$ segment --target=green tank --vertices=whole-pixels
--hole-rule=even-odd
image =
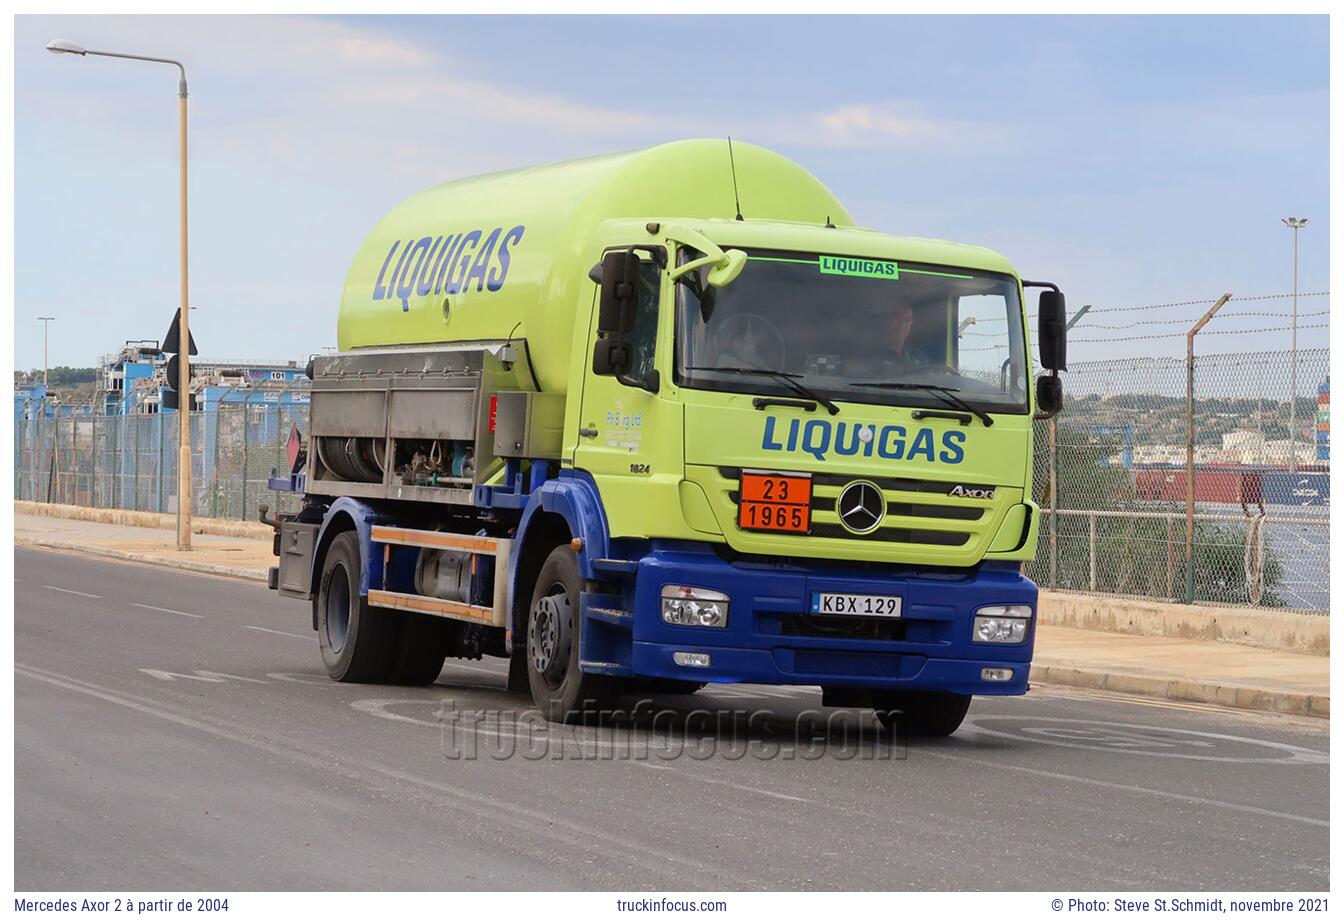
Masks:
[[[526,338],[542,391],[560,393],[568,391],[574,325],[580,297],[592,298],[594,286],[586,280],[595,249],[591,241],[601,222],[615,218],[735,219],[738,199],[745,214],[756,219],[853,226],[848,212],[820,181],[791,160],[753,144],[733,143],[731,156],[726,140],[685,140],[645,149],[456,180],[426,190],[401,203],[379,223],[361,245],[346,279],[337,323],[340,350]],[[589,316],[592,304],[584,303],[581,315]]]

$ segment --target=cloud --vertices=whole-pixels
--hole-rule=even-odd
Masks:
[[[902,101],[884,101],[868,103],[843,103],[826,110],[799,113],[790,117],[769,119],[756,126],[756,136],[766,143],[785,143],[796,146],[847,149],[904,149],[939,150],[953,155],[959,149],[994,143],[1001,150],[1014,142],[1014,130],[1008,126],[990,123],[931,117],[922,113],[914,103]]]

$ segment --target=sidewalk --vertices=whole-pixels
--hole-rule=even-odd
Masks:
[[[177,550],[175,530],[17,513],[14,517],[15,543],[86,552],[90,554],[153,564],[159,566],[265,582],[268,568],[275,563],[270,539],[192,533],[192,550],[185,552]]]
[[[1325,717],[1329,714],[1329,656],[1290,653],[1219,641],[1125,634],[1039,625],[1031,682],[1217,704],[1236,708]],[[15,544],[43,546],[263,582],[274,559],[269,538],[193,534],[191,552],[178,552],[173,530],[15,513]]]

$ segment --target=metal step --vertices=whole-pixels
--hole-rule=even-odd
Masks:
[[[586,612],[589,617],[612,625],[630,628],[633,624],[633,613],[629,611],[611,608],[599,607],[589,607]]]

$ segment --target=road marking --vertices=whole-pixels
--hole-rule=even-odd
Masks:
[[[140,672],[164,682],[171,682],[179,680],[201,681],[211,683],[227,683],[231,681],[240,681],[258,684],[267,684],[266,680],[199,669],[190,674],[153,669],[141,668]]]
[[[244,628],[257,631],[294,638],[304,641],[311,641],[311,637],[304,636],[287,632],[272,629],[268,628],[250,625],[245,625]]]
[[[202,615],[185,612],[177,610],[136,603],[132,603],[131,606],[154,611],[172,614],[184,617],[201,619],[206,618]]]
[[[686,771],[679,771],[672,767],[658,765],[638,760],[628,760],[623,762],[631,763],[648,769],[671,772],[680,777],[697,784],[704,783],[724,786],[741,791],[789,801],[812,804],[813,800],[738,783],[693,774]]]
[[[1233,735],[1134,723],[1043,716],[987,714],[971,718],[967,726],[982,734],[1014,740],[1076,749],[1224,763],[1325,765],[1330,762],[1328,753],[1287,743]],[[1281,757],[1242,757],[1152,749],[1180,747],[1210,748],[1219,741],[1282,752]],[[984,723],[1021,722],[1026,726],[1015,730],[990,728]]]
[[[99,595],[64,588],[56,586],[44,585],[42,587],[58,592],[75,595],[92,599],[100,599]]]
[[[1011,771],[1048,779],[1077,783],[1096,787],[1149,795],[1190,804],[1209,806],[1328,828],[1330,824],[1328,820],[1270,810],[1252,806],[1128,784],[1113,782],[1017,765],[1001,763],[986,764],[984,760],[974,757],[924,749],[911,752],[911,757],[921,755],[973,764],[983,767],[988,766],[995,771]]]
[[[442,706],[442,701],[438,700],[376,699],[362,699],[350,702],[350,706],[355,710],[393,721],[438,728],[444,728],[444,723],[438,719],[432,720],[420,719],[398,713],[389,712],[386,708],[391,705],[413,704]]]

